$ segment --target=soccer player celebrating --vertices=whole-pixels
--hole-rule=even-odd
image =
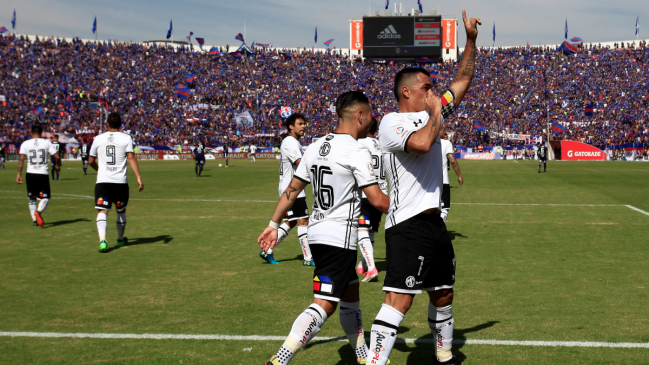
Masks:
[[[196,177],[201,177],[202,172],[206,161],[204,153],[205,153],[205,147],[202,142],[199,142],[198,146],[193,151],[194,155],[195,165],[195,169]]]
[[[108,131],[94,138],[90,151],[89,165],[98,172],[95,188],[95,207],[98,211],[97,226],[100,243],[99,252],[108,252],[108,246],[106,238],[107,214],[114,202],[117,212],[117,240],[116,247],[124,246],[128,241],[124,234],[126,223],[126,209],[129,198],[129,187],[127,181],[127,160],[136,177],[138,184],[138,191],[142,191],[144,187],[140,174],[138,164],[134,154],[132,137],[119,131],[122,123],[120,115],[114,112],[109,114],[107,121],[108,125]]]
[[[59,142],[59,136],[60,135],[56,134],[54,136],[54,140],[55,141],[51,142],[56,151],[59,155],[61,159],[63,158],[65,151],[65,145]],[[52,174],[52,180],[57,180],[58,181],[59,179],[60,169],[55,169],[56,161],[55,157],[51,154]],[[56,179],[55,178],[55,172],[56,174]]]
[[[543,164],[543,173],[546,173],[547,161],[548,150],[546,146],[544,145],[539,144],[537,152],[539,164],[538,167],[538,173],[541,173],[541,164]]]
[[[451,202],[451,192],[449,178],[449,170],[451,165],[458,177],[458,186],[463,186],[463,178],[458,163],[455,158],[454,148],[451,142],[449,141],[448,136],[444,127],[442,127],[440,131],[442,156],[443,166],[443,177],[442,202],[441,216],[445,223],[446,222],[450,208]]]
[[[395,343],[399,326],[417,294],[427,290],[429,297],[428,320],[430,328],[436,335],[436,356],[433,363],[458,364],[451,352],[453,333],[452,301],[456,262],[452,243],[443,220],[440,216],[443,170],[439,131],[446,117],[450,115],[464,98],[475,71],[477,26],[481,21],[475,17],[468,20],[463,9],[463,19],[467,36],[465,51],[450,89],[443,93],[441,100],[433,93],[433,86],[428,72],[422,68],[407,68],[400,71],[394,79],[394,91],[399,107],[399,112],[384,116],[379,129],[379,138],[385,164],[386,174],[390,188],[390,207],[385,226],[387,269],[383,290],[386,294],[386,298],[372,326],[370,350],[366,363],[385,365]]]
[[[84,175],[87,175],[88,162],[89,162],[90,147],[88,144],[86,139],[84,139],[82,144],[79,149],[82,162],[83,166]]]
[[[276,355],[269,360],[265,365],[287,365],[297,351],[305,347],[311,339],[317,335],[326,320],[333,315],[340,301],[339,317],[342,328],[356,354],[359,363],[363,363],[367,353],[360,309],[359,284],[354,268],[356,260],[357,222],[360,211],[360,194],[362,190],[373,205],[382,212],[387,212],[389,200],[380,190],[377,177],[374,173],[370,151],[357,140],[365,137],[371,124],[371,111],[368,98],[361,92],[354,91],[341,94],[336,101],[336,110],[338,117],[338,127],[336,133],[331,133],[309,146],[291,180],[278,202],[271,221],[258,240],[263,251],[273,247],[277,241],[279,225],[284,214],[291,208],[308,183],[313,183],[314,206],[308,233],[316,265],[313,280],[314,299],[312,304],[297,317],[288,336]]]
[[[375,265],[373,250],[375,233],[378,232],[382,216],[382,212],[374,207],[363,193],[361,203],[361,213],[359,219],[358,237],[362,260],[357,266],[356,270],[359,275],[366,274],[362,282],[378,281],[378,270]],[[378,128],[378,120],[373,117],[372,123],[366,138],[359,139],[359,141],[369,149],[372,157],[372,166],[374,173],[378,178],[379,186],[382,192],[387,195],[388,194],[380,147],[376,135]]]
[[[294,113],[287,118],[284,124],[288,132],[288,136],[282,141],[280,149],[280,172],[279,193],[281,197],[293,178],[294,173],[301,161],[302,157],[302,147],[299,141],[304,135],[306,130],[306,117],[298,113]],[[307,229],[309,222],[309,216],[305,193],[303,190],[297,198],[286,214],[285,221],[279,228],[279,235],[276,245],[280,243],[284,240],[291,230],[297,223],[298,229],[298,237],[303,253],[303,266],[315,266],[312,257],[307,236]],[[280,264],[274,259],[272,247],[267,251],[261,250],[260,256],[268,262],[272,264]]]
[[[19,151],[20,157],[18,164],[17,184],[22,184],[22,172],[25,160],[27,159],[28,165],[25,178],[26,182],[29,200],[29,208],[34,226],[44,227],[44,222],[42,215],[43,211],[47,208],[49,200],[51,197],[48,167],[48,154],[54,159],[53,170],[60,170],[61,164],[61,160],[57,149],[53,143],[46,139],[41,138],[43,129],[40,125],[34,125],[31,129],[31,133],[32,139],[26,141],[22,143]],[[36,199],[41,199],[37,207]]]

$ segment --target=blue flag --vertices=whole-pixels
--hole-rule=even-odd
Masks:
[[[15,9],[13,14],[12,21],[12,29],[15,29],[16,23],[16,12]]]
[[[567,41],[568,37],[568,28],[567,19],[566,17],[565,28],[565,38]]]
[[[97,20],[96,15],[93,23],[93,27],[92,30],[93,34],[95,34],[97,29]]]
[[[421,1],[422,0],[418,0],[418,6],[421,13],[423,13],[423,7]]]
[[[316,24],[315,32],[314,43],[317,43],[317,26]]]
[[[639,33],[639,15],[638,15],[636,20],[635,31],[635,32],[636,37]],[[15,15],[14,16],[15,18]]]
[[[495,23],[494,21],[493,32],[493,41],[495,45],[496,32],[495,27]]]
[[[166,38],[169,39],[172,35],[172,31],[173,29],[172,24],[172,20],[170,20],[170,23],[169,30],[168,30]]]
[[[389,0],[386,0],[385,7],[386,10],[388,10],[389,4]]]

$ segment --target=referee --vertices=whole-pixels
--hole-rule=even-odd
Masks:
[[[386,115],[382,120],[379,131],[379,139],[390,189],[390,206],[385,225],[387,271],[383,288],[386,298],[371,328],[371,340],[367,363],[385,365],[396,340],[399,326],[410,307],[416,294],[427,291],[430,299],[428,313],[429,326],[436,336],[437,348],[432,363],[459,364],[451,352],[453,329],[452,304],[456,262],[452,243],[443,220],[440,215],[443,174],[442,167],[442,154],[439,133],[445,118],[450,116],[463,99],[469,87],[475,71],[477,27],[481,23],[479,18],[468,20],[463,9],[463,19],[467,36],[466,47],[453,82],[448,90],[439,98],[434,94],[429,72],[422,68],[407,68],[400,71],[394,79],[394,93],[399,106],[399,112]]]

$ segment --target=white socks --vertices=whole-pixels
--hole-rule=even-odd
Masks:
[[[327,319],[327,315],[323,308],[313,302],[305,311],[298,316],[293,325],[289,335],[279,350],[276,355],[280,365],[284,365],[288,364],[298,350],[304,347],[320,330],[322,326]]]
[[[48,205],[49,199],[41,199],[40,204],[39,202],[37,211],[40,213],[44,211],[47,207]]]
[[[96,222],[100,241],[102,241],[106,239],[107,220],[106,222],[107,217],[106,213],[98,213],[97,220]]]
[[[351,345],[355,352],[358,359],[367,359],[368,349],[365,342],[362,318],[362,313],[360,309],[360,300],[356,302],[346,302],[340,301],[339,317],[341,325]]]
[[[29,208],[32,219],[35,223],[37,219],[34,214],[37,210],[37,204],[36,200],[31,200],[30,198],[29,203]]]
[[[431,303],[429,303],[428,316],[429,326],[436,336],[436,355],[439,361],[443,362],[446,360],[450,360],[452,356],[451,350],[453,337],[454,324],[454,320],[452,316],[452,304],[444,307],[436,307]]]
[[[369,353],[367,359],[367,364],[373,364],[384,365],[387,363],[389,356],[397,338],[397,332],[400,324],[405,315],[387,304],[383,304],[371,328],[371,341],[369,349]]]
[[[367,272],[371,271],[375,269],[375,265],[373,253],[373,242],[372,238],[367,230],[362,230],[358,229],[358,243],[360,247],[362,258],[363,263],[367,266]],[[374,232],[371,233],[372,237]]]
[[[278,232],[278,237],[277,242],[275,246],[276,247],[287,237],[290,232],[292,228],[285,222],[279,227]],[[269,249],[266,254],[271,254],[273,253],[273,249]]]
[[[312,256],[307,237],[307,227],[309,226],[304,225],[306,226],[298,226],[298,236],[303,253],[305,262],[306,261],[310,261],[312,260]]]
[[[126,214],[124,213],[118,213],[117,215],[117,219],[116,223],[117,231],[118,237],[117,235],[117,240],[121,241],[123,238],[124,233],[127,220],[126,219]]]
[[[440,215],[444,222],[446,222],[449,213],[449,209],[451,208],[443,208]]]

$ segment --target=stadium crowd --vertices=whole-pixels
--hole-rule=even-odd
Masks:
[[[321,136],[334,129],[336,120],[333,104],[338,94],[351,89],[365,90],[379,116],[394,111],[397,107],[392,91],[392,77],[407,64],[353,60],[334,51],[314,54],[308,49],[298,51],[257,49],[247,61],[222,51],[217,56],[193,49],[114,42],[69,42],[54,38],[31,40],[21,37],[1,36],[0,55],[3,60],[0,70],[0,142],[20,142],[28,137],[30,124],[39,121],[47,132],[65,132],[74,134],[76,130],[98,130],[99,110],[103,108],[122,113],[126,129],[133,136],[136,143],[143,146],[197,144],[199,140],[210,146],[219,146],[227,142],[270,148],[282,130],[281,107],[289,107],[309,117],[306,146],[312,137]],[[649,50],[645,41],[637,45],[609,49],[598,46],[581,46],[575,55],[569,56],[548,47],[479,50],[475,78],[462,106],[448,123],[456,144],[467,146],[490,145],[519,145],[525,142],[502,139],[493,132],[547,136],[548,110],[551,121],[561,124],[567,129],[551,138],[578,140],[599,146],[612,144],[649,142]],[[435,73],[439,94],[451,83],[457,63],[447,62],[439,64],[416,64]],[[173,87],[183,84],[192,90],[188,99],[178,98]],[[250,111],[254,124],[237,123],[235,114]],[[594,116],[585,116],[585,106],[594,104]],[[196,74],[193,81],[187,82],[189,74]],[[476,131],[476,123],[485,128]]]

